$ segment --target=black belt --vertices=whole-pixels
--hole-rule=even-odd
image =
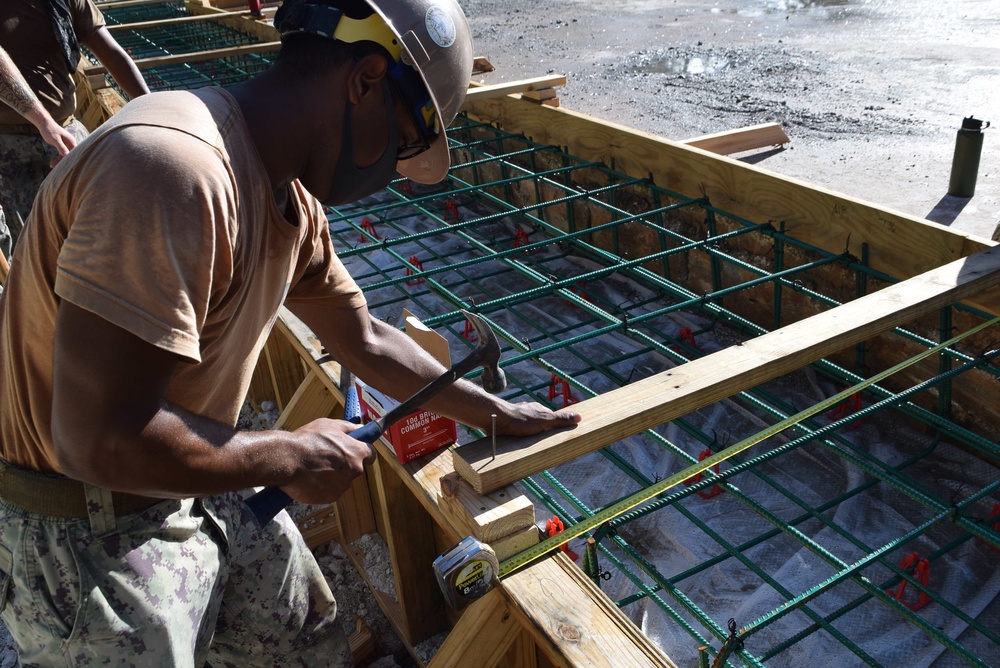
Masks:
[[[87,503],[84,483],[67,477],[37,472],[22,468],[0,459],[0,498],[31,513],[47,516],[72,519],[80,519],[88,517]],[[112,502],[116,516],[122,516],[151,506],[163,500],[121,492],[112,492]]]

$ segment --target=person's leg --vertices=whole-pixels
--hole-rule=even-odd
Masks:
[[[113,519],[118,527],[96,536],[89,520],[64,520],[34,516],[0,502],[0,562],[5,549],[10,555],[6,603],[1,613],[17,645],[22,666],[138,665],[203,667],[207,658],[227,570],[215,534],[192,500],[162,502],[144,511]]]
[[[217,517],[229,540],[231,571],[217,625],[209,661],[213,668],[244,668],[251,665],[347,667],[353,664],[347,639],[337,619],[337,606],[331,591],[312,554],[288,514],[283,512],[258,531],[241,500],[245,494],[234,493],[205,499],[210,514]]]

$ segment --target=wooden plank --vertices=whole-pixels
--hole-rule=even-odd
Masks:
[[[305,377],[305,372],[301,358],[295,349],[280,337],[271,336],[265,344],[264,353],[271,377],[275,400],[280,411],[284,409]]]
[[[350,488],[335,501],[333,505],[336,510],[338,532],[344,543],[351,543],[365,535],[376,532],[377,528],[375,511],[372,505],[370,488],[367,475],[356,477]]]
[[[265,42],[270,42],[280,39],[279,32],[273,27],[272,21],[260,19],[271,16],[277,9],[276,5],[262,8],[263,17],[256,17],[252,15],[231,17],[225,17],[219,20],[226,25],[245,33],[252,35]],[[189,0],[186,6],[187,10],[193,14],[213,14],[217,16],[226,13],[230,7],[238,7],[242,9],[246,7],[246,2],[233,3],[224,5],[215,0],[214,4],[221,6],[210,6],[194,3]]]
[[[521,629],[517,637],[508,649],[505,660],[502,664],[505,668],[534,668],[538,667],[536,646],[532,637],[527,631]]]
[[[529,526],[507,535],[493,540],[489,544],[493,550],[498,560],[503,561],[537,544],[540,539],[540,532],[538,527],[534,525]]]
[[[231,17],[252,16],[249,11],[240,11],[236,12],[224,12],[208,14],[200,14],[148,21],[112,25],[105,26],[110,32],[129,31],[139,31],[145,29],[197,22],[201,22]]]
[[[8,276],[10,267],[7,258],[0,252],[0,286],[5,284]]]
[[[576,404],[572,408],[584,415],[581,425],[533,437],[497,439],[497,452],[494,460],[490,439],[482,439],[453,451],[454,468],[482,494],[676,418],[777,377],[985,289],[1000,285],[1000,248],[992,248],[756,338]]]
[[[729,155],[740,152],[789,143],[790,140],[778,123],[766,123],[712,134],[704,135],[684,140],[680,143],[723,155]]]
[[[333,541],[342,542],[336,516],[338,511],[332,506],[327,506],[298,519],[296,523],[308,547],[312,549]]]
[[[374,650],[375,644],[373,635],[370,629],[362,618],[359,615],[355,620],[355,629],[348,638],[349,647],[355,664],[359,664],[369,656]]]
[[[944,226],[770,172],[758,167],[573,111],[525,102],[509,95],[497,98],[472,99],[465,107],[474,118],[526,136],[539,143],[559,145],[580,158],[615,165],[618,171],[636,175],[650,175],[658,185],[692,197],[707,197],[713,205],[751,221],[785,223],[786,231],[795,238],[833,253],[849,251],[860,257],[866,243],[870,267],[902,280],[997,244],[984,238],[957,232]],[[1000,314],[1000,289],[992,289],[970,297],[966,302],[994,314]]]
[[[212,60],[249,54],[266,53],[276,51],[282,46],[280,41],[267,42],[187,53],[138,59],[133,61],[139,69],[201,61]],[[97,74],[106,74],[108,70],[102,65],[98,65],[84,68],[84,73],[87,77]]]
[[[495,71],[495,68],[488,58],[479,56],[481,57],[474,57],[472,72],[473,75],[480,75],[489,73]]]
[[[406,475],[420,485],[425,495],[432,499],[439,513],[447,520],[448,524],[460,530],[463,536],[473,536],[485,542],[490,543],[535,525],[535,509],[531,501],[514,487],[503,487],[483,496],[476,494],[470,484],[456,475],[451,450],[442,450],[433,456],[426,457]]]
[[[260,412],[260,405],[262,401],[274,401],[272,380],[270,374],[263,350],[262,350],[258,357],[251,379],[250,386],[248,390],[247,398],[254,410]]]
[[[306,376],[283,409],[274,425],[274,429],[281,429],[293,431],[317,418],[331,417],[335,408],[342,405],[325,386],[314,370],[310,369]]]
[[[676,668],[676,664],[617,608],[568,557],[559,552],[505,578],[501,588],[514,615],[521,619],[521,625],[530,633],[543,653],[557,666],[620,667],[638,668],[648,666]]]
[[[141,6],[151,4],[158,4],[163,2],[163,0],[113,0],[106,2],[102,2],[101,0],[97,0],[95,3],[97,7],[103,11],[107,9],[116,8]]]
[[[430,576],[430,565],[437,556],[431,518],[383,458],[378,458],[374,464],[377,483],[375,491],[378,505],[386,519],[386,541],[391,557],[398,605],[401,611],[402,636],[410,645],[415,645],[443,629],[445,602],[434,577]]]
[[[402,613],[396,601],[387,593],[379,589],[371,579],[364,567],[366,558],[364,551],[355,545],[341,543],[346,555],[367,585],[374,598],[398,636],[403,639],[403,632]],[[413,653],[413,645],[408,645],[407,650]]]
[[[549,100],[558,97],[558,91],[554,88],[544,88],[542,89],[525,91],[520,94],[522,98],[530,99],[535,101],[539,101]]]
[[[496,84],[474,86],[468,90],[465,103],[467,105],[476,101],[485,99],[505,96],[511,94],[550,88],[567,85],[567,78],[563,75],[550,75]]]
[[[511,645],[520,635],[521,629],[510,613],[507,605],[500,591],[495,589],[470,605],[463,613],[459,621],[446,638],[429,664],[427,668],[449,668],[457,666],[473,666],[479,668],[488,668],[497,664],[504,656]]]

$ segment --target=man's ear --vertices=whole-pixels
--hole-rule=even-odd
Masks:
[[[381,81],[387,74],[388,65],[384,57],[372,53],[361,58],[352,64],[347,76],[348,99],[353,104],[358,104],[364,97],[382,89]]]

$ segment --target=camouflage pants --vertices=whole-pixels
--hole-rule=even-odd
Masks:
[[[58,154],[55,148],[44,142],[40,135],[18,134],[0,134],[0,249],[8,259],[20,234],[23,223],[27,218],[39,186],[51,170],[48,166]],[[65,127],[79,142],[88,136],[88,130],[78,121],[74,120]]]
[[[290,518],[284,512],[262,530],[257,530],[242,503],[243,494],[235,492],[201,499],[167,500],[141,511],[117,518],[90,487],[90,519],[74,520],[37,516],[0,500],[0,610],[18,647],[22,666],[201,666],[245,668],[249,666],[351,666],[352,660],[345,635],[336,620],[336,602],[318,566]]]

